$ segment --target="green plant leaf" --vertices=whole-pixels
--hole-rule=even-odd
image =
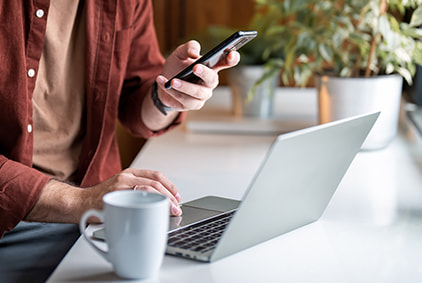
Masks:
[[[413,82],[412,75],[408,69],[404,68],[398,68],[397,71],[406,81],[410,86]]]
[[[418,27],[422,25],[422,6],[420,6],[412,13],[411,22],[410,20],[410,25],[414,27]]]

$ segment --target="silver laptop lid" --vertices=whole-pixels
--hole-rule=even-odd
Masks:
[[[317,220],[326,208],[336,189],[379,115],[379,113],[374,113],[337,121],[282,135],[276,139],[243,199],[236,213],[224,233],[212,255],[210,260],[213,261],[247,248]]]

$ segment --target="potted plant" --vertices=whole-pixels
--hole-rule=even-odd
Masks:
[[[311,77],[315,75],[319,104],[319,116],[321,123],[365,112],[381,111],[381,115],[364,145],[368,149],[382,148],[388,144],[396,134],[401,91],[402,77],[411,85],[417,64],[422,64],[422,31],[418,28],[422,23],[422,9],[419,0],[309,0],[305,1],[285,0],[257,0],[257,5],[279,15],[279,23],[266,30],[268,35],[278,37],[284,56],[281,66],[281,78],[284,83],[302,86],[309,84]],[[270,46],[263,54],[270,54],[272,48],[279,50],[280,46]],[[407,17],[411,11],[411,17],[407,21]],[[365,93],[365,89],[369,89],[369,93]]]

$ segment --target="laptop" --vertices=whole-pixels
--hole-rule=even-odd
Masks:
[[[276,138],[241,201],[213,196],[208,196],[182,204],[183,215],[179,217],[171,217],[168,238],[167,254],[205,262],[212,262],[233,254],[318,220],[324,211],[343,177],[367,136],[379,115],[379,112],[345,119],[281,135]]]

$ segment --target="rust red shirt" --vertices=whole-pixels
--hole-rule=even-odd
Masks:
[[[185,118],[183,114],[167,129],[157,132],[150,131],[143,123],[140,116],[142,102],[145,95],[149,95],[149,90],[155,78],[161,71],[164,60],[159,51],[153,24],[152,5],[150,0],[130,0],[118,1],[114,0],[96,1],[85,1],[86,18],[85,65],[86,104],[86,135],[81,154],[76,180],[81,186],[91,186],[103,181],[121,170],[118,150],[114,131],[117,117],[133,134],[147,138],[160,134],[177,125]],[[29,212],[37,200],[49,177],[32,168],[33,135],[32,130],[32,97],[44,41],[49,5],[49,0],[17,1],[4,1],[0,7],[1,18],[0,23],[0,189],[0,238],[6,230],[11,230]]]

